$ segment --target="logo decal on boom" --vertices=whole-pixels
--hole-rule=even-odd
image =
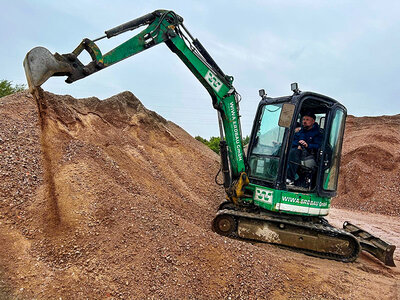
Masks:
[[[210,86],[218,93],[222,85],[222,83],[209,69],[208,71],[204,77]]]

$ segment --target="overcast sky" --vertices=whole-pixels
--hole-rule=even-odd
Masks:
[[[241,1],[229,0],[201,1],[193,0],[99,1],[79,0],[59,1],[43,0],[29,1],[17,0],[13,1],[1,0],[2,6],[0,24],[3,33],[0,54],[1,59],[0,78],[10,80],[17,84],[26,83],[22,64],[25,54],[34,46],[44,46],[52,52],[69,53],[86,37],[92,39],[102,36],[104,31],[158,9],[171,9],[183,17],[185,26],[195,38],[199,39],[224,72],[235,77],[234,86],[242,96],[241,109],[243,135],[250,134],[254,114],[259,101],[258,90],[264,88],[271,97],[290,95],[290,83],[298,82],[301,90],[307,90],[325,94],[342,102],[347,108],[349,113],[357,116],[372,115],[391,115],[400,113],[400,102],[397,98],[400,93],[399,73],[400,69],[400,1],[352,0],[321,1],[315,0],[247,0]],[[93,96],[104,99],[123,91],[129,90],[137,96],[145,106],[181,126],[193,136],[200,135],[207,138],[218,135],[217,116],[207,92],[181,61],[162,44],[93,75],[69,85],[60,77],[52,77],[42,86],[45,90],[58,94],[69,94],[77,98]],[[99,41],[98,45],[104,54],[131,37],[132,31],[111,39]],[[86,64],[89,59],[83,55],[83,60]]]

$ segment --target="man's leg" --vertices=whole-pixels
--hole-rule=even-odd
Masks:
[[[287,179],[294,181],[295,179],[296,173],[300,163],[301,159],[301,150],[300,150],[296,148],[291,148],[290,152],[289,153],[289,157],[287,173]]]

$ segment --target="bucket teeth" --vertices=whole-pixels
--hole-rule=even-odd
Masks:
[[[57,73],[63,75],[71,73],[71,66],[68,62],[61,60],[63,58],[60,56],[56,56],[61,58],[58,59],[47,49],[43,47],[35,47],[27,53],[23,63],[28,84],[30,92],[33,93],[34,90],[43,84],[46,80],[52,76]]]

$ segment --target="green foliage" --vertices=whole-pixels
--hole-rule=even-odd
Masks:
[[[199,136],[196,136],[195,139],[201,142],[207,146],[212,150],[218,154],[219,154],[220,151],[219,146],[220,138],[218,137],[211,137],[209,141],[206,139]]]
[[[0,80],[0,98],[5,96],[8,95],[21,91],[25,89],[25,85],[23,84],[17,84],[13,85],[11,81],[5,80]]]
[[[208,141],[205,139],[199,136],[196,136],[195,139],[203,143],[203,144],[207,144]]]
[[[220,153],[219,142],[220,144],[220,137],[211,137],[209,141],[206,139],[199,136],[196,136],[195,139],[201,142],[207,146],[212,150],[218,154]],[[248,144],[249,142],[249,136],[246,136],[242,141],[243,146]]]
[[[243,139],[242,138],[242,143],[244,147],[246,145],[249,144],[249,139],[250,139],[248,135]]]
[[[212,150],[218,154],[220,153],[220,149],[219,145],[220,141],[220,137],[211,137],[209,142],[207,146]]]

